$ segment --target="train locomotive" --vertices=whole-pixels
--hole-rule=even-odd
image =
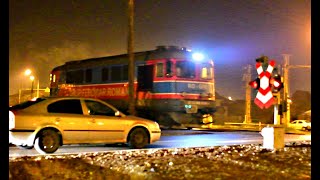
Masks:
[[[136,115],[156,121],[163,127],[171,128],[175,126],[186,127],[197,127],[205,124],[214,122],[214,112],[216,111],[215,100],[214,61],[205,56],[193,52],[184,47],[170,46],[158,46],[153,50],[138,52],[134,52],[134,94]],[[128,113],[129,108],[128,77],[128,66],[129,58],[128,54],[123,54],[119,55],[69,61],[62,65],[53,68],[50,74],[50,96],[73,96],[92,97],[101,99],[113,105],[123,112]]]

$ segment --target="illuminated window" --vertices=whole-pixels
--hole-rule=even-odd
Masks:
[[[209,64],[202,64],[201,67],[200,77],[204,79],[212,79],[213,77],[213,69],[211,65]]]

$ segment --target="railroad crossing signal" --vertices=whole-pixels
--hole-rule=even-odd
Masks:
[[[272,83],[272,93],[276,93],[280,91],[283,87],[283,82],[280,74],[276,74],[271,78],[270,83],[271,85]]]
[[[275,65],[275,61],[271,60],[267,65],[268,57],[264,56],[261,56],[263,57],[257,59],[256,62],[256,67],[258,75],[258,78],[250,82],[249,85],[258,90],[256,97],[254,101],[256,105],[262,109],[264,108],[268,108],[274,103],[274,99],[273,95],[271,91],[271,83],[270,85],[271,75]],[[274,81],[272,82],[276,82],[278,81]]]
[[[256,79],[250,82],[249,83],[250,86],[252,87],[256,90],[258,90],[260,87],[260,80],[261,79],[257,78]]]

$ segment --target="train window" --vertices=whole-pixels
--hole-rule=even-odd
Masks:
[[[172,62],[169,60],[167,60],[166,63],[166,75],[167,77],[171,77],[172,75]]]
[[[111,67],[111,81],[120,81],[121,79],[121,66],[115,66]]]
[[[195,76],[195,64],[192,62],[182,61],[180,61],[176,63],[176,75],[177,77],[186,78],[194,78]]]
[[[85,75],[86,79],[85,77],[85,82],[91,82],[92,80],[92,69],[87,69]]]
[[[102,81],[108,81],[109,79],[109,70],[107,67],[102,69],[102,75],[101,73],[102,78],[101,76]]]
[[[74,71],[69,71],[67,72],[67,76],[66,83],[75,84],[79,84],[83,83],[84,77],[84,71],[82,70],[76,70]]]
[[[157,63],[156,66],[156,77],[163,77],[164,76],[163,69],[164,66],[163,63]]]
[[[122,80],[128,80],[128,65],[124,65],[122,68]]]
[[[204,79],[209,79],[213,78],[213,70],[212,65],[208,64],[201,64],[200,70],[201,69],[200,73],[200,77]]]

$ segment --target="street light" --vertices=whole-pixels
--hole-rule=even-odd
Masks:
[[[25,74],[24,72],[25,76],[28,76],[33,72],[29,69],[25,70]]]
[[[20,79],[19,88],[19,93],[18,91],[19,95],[18,103],[22,102],[21,101],[21,97],[23,89],[23,86],[21,82],[22,81],[24,80]],[[29,79],[32,72],[30,69],[26,69],[23,74],[25,76],[29,77]]]

